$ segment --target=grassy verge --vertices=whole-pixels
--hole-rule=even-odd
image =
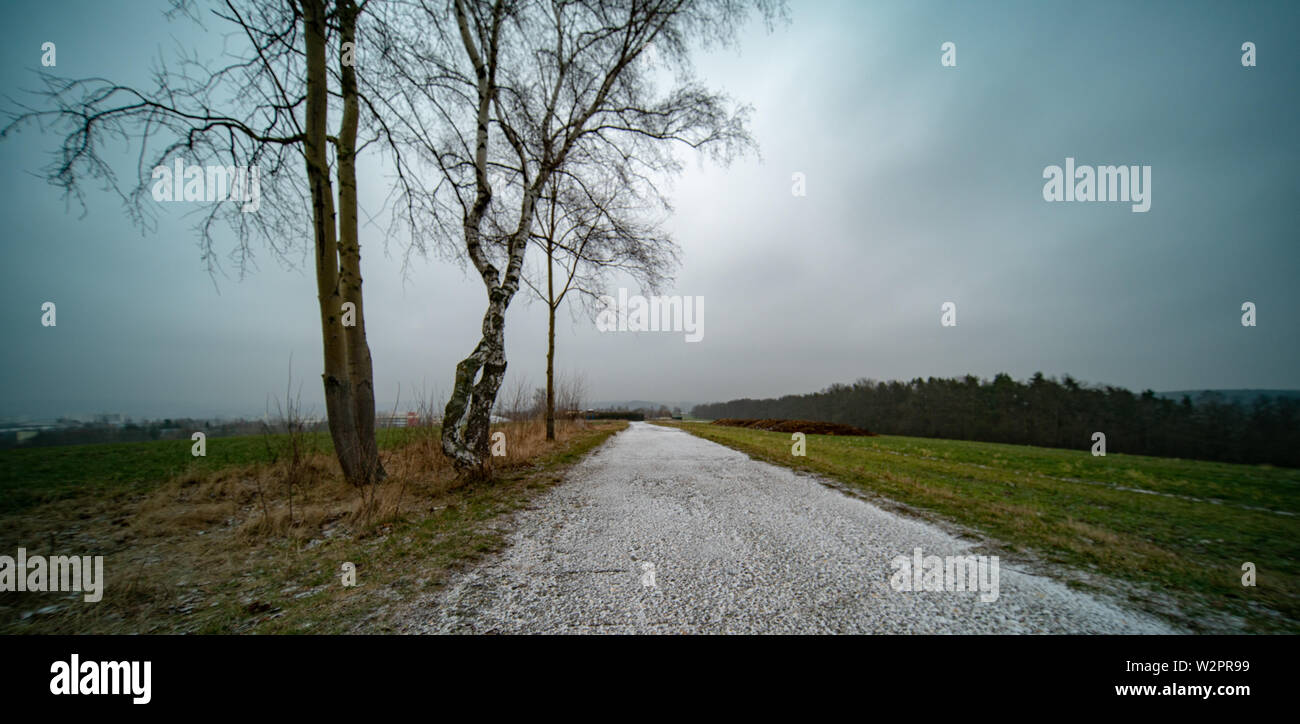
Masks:
[[[1199,631],[1300,632],[1300,470],[1124,455],[1092,456],[1088,451],[888,436],[857,438],[808,435],[804,458],[791,455],[791,435],[698,423],[673,423],[676,427],[770,462],[826,476],[865,496],[935,521],[951,523],[991,539],[985,543],[1007,555],[1051,565],[1049,571],[1073,585],[1115,592],[1117,588],[1135,604]],[[1242,586],[1242,565],[1247,561],[1256,564],[1257,586]]]
[[[192,457],[190,439],[28,448],[0,451],[0,517],[49,502],[90,494],[98,496],[129,496],[150,490],[161,482],[182,474],[200,474],[239,465],[270,464],[283,452],[286,435],[253,435],[207,439],[205,457]],[[416,430],[390,428],[377,431],[381,449],[393,451],[413,440]],[[327,431],[302,434],[301,442],[307,452],[332,454],[332,441]]]
[[[240,438],[209,440],[206,464],[185,464],[173,475],[158,442],[16,451],[43,455],[8,461],[10,475],[27,481],[25,504],[0,512],[0,554],[12,556],[22,546],[32,555],[104,555],[104,600],[91,604],[72,593],[0,593],[0,633],[295,633],[385,632],[400,630],[404,612],[442,586],[452,572],[501,548],[510,529],[509,514],[561,479],[563,471],[626,424],[614,423],[560,425],[555,442],[547,443],[540,423],[506,424],[507,456],[499,459],[491,481],[469,481],[456,477],[439,451],[436,429],[388,431],[382,443],[389,479],[371,489],[359,490],[342,482],[325,439],[295,461],[285,454],[284,439]],[[357,586],[342,586],[343,563],[355,565]],[[76,486],[78,468],[89,484]],[[214,457],[223,447],[228,460]]]

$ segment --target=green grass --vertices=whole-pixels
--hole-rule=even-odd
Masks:
[[[176,440],[26,448],[0,451],[0,515],[17,512],[42,504],[74,496],[121,497],[145,492],[173,476],[189,470],[215,470],[231,466],[271,462],[274,455],[282,454],[289,438],[285,435],[207,438],[205,457],[192,457],[192,440]],[[413,432],[402,428],[378,430],[380,448],[391,449],[403,444]],[[329,452],[334,449],[328,432],[314,432],[305,434],[305,443],[309,450]]]
[[[886,436],[868,437],[808,436],[805,458],[791,455],[791,435],[697,423],[673,426],[771,462],[828,476],[868,495],[899,503],[922,515],[977,531],[1006,553],[1048,563],[1075,585],[1097,585],[1097,574],[1137,585],[1124,587],[1134,601],[1196,630],[1300,631],[1300,493],[1300,470],[1115,454],[1095,458],[1089,452],[961,441]],[[1248,560],[1257,566],[1257,587],[1243,587],[1241,565]]]

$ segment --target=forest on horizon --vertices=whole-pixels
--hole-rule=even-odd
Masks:
[[[691,414],[701,418],[780,418],[842,423],[885,434],[1080,449],[1090,449],[1095,432],[1104,432],[1107,452],[1300,467],[1300,398],[1261,394],[1248,403],[1224,396],[1205,395],[1194,402],[1188,395],[1174,401],[1150,390],[1139,393],[1111,385],[1088,386],[1067,374],[1059,380],[1038,373],[1022,383],[1004,372],[987,381],[969,374],[962,378],[917,378],[907,382],[861,379],[851,384],[834,384],[818,392],[764,399],[741,399],[695,406]]]

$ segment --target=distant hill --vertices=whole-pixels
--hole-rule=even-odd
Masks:
[[[656,409],[664,405],[670,409],[677,408],[688,411],[695,406],[697,402],[667,401],[627,400],[625,401],[597,401],[588,404],[594,409],[615,409],[622,408],[631,410],[640,409]]]
[[[1218,389],[1216,390],[1188,390],[1157,392],[1158,397],[1180,401],[1185,396],[1189,397],[1194,404],[1204,402],[1217,401],[1226,403],[1247,404],[1253,403],[1258,397],[1264,396],[1283,399],[1300,399],[1300,390],[1252,389]]]

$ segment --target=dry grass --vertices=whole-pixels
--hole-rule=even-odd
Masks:
[[[375,611],[410,594],[440,585],[451,570],[501,546],[506,525],[503,517],[535,492],[561,479],[555,472],[622,427],[569,421],[557,425],[555,442],[547,442],[541,420],[493,426],[506,434],[506,456],[494,458],[493,479],[476,481],[457,476],[442,453],[436,427],[408,430],[406,443],[383,453],[387,480],[361,490],[344,482],[332,455],[298,449],[270,464],[245,465],[179,475],[145,494],[124,500],[89,496],[53,503],[0,519],[0,550],[11,556],[21,546],[31,554],[105,555],[104,601],[93,604],[66,593],[0,593],[0,629],[7,633],[115,633],[376,630]],[[344,561],[356,564],[360,586],[344,589],[338,575]]]

